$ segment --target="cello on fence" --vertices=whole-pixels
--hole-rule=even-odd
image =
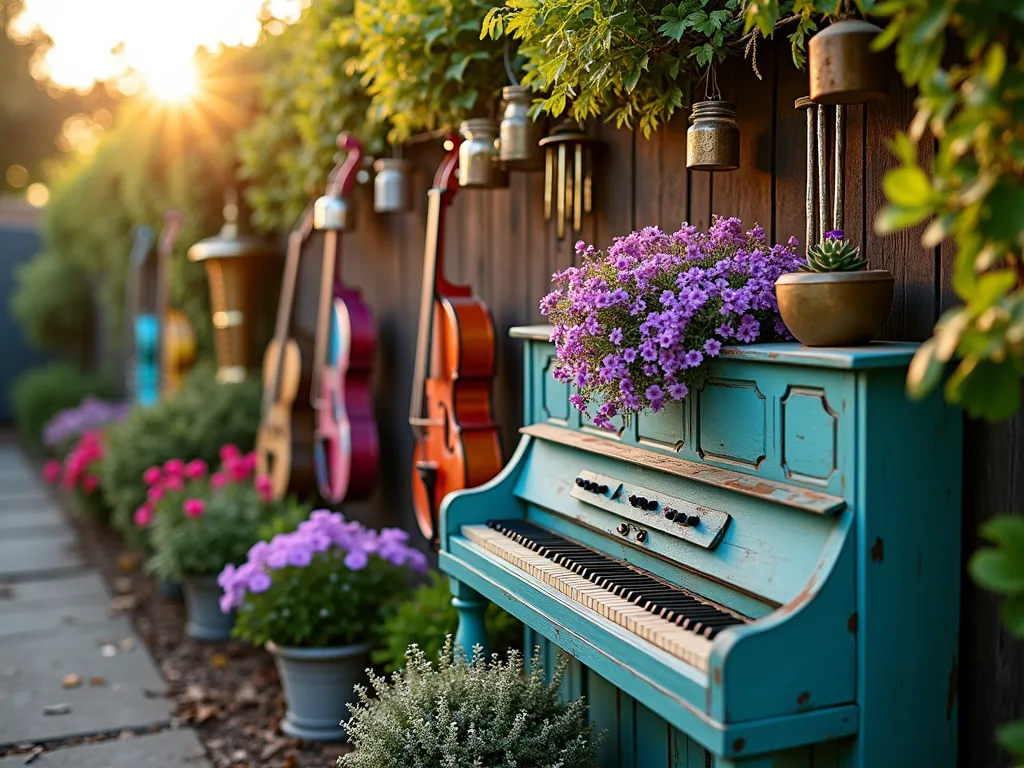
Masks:
[[[497,426],[493,422],[490,391],[495,365],[495,332],[488,308],[464,285],[454,285],[445,279],[443,269],[445,218],[458,188],[459,146],[461,138],[455,134],[445,142],[448,153],[437,172],[428,195],[428,211],[419,328],[409,420],[415,436],[412,483],[415,512],[420,529],[436,548],[438,541],[438,514],[441,501],[452,491],[483,484],[496,475],[503,465]]]

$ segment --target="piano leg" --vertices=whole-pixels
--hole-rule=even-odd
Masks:
[[[480,645],[486,658],[490,656],[490,648],[484,620],[484,615],[488,602],[475,591],[454,578],[450,578],[450,586],[453,597],[451,602],[458,612],[459,622],[455,638],[455,644],[468,658],[472,658],[474,646]]]

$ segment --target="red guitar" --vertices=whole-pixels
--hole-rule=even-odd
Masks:
[[[373,415],[371,371],[375,348],[375,324],[373,315],[358,291],[345,286],[342,277],[342,233],[353,214],[345,199],[350,195],[363,155],[363,146],[351,136],[343,134],[338,137],[338,146],[347,152],[344,162],[331,179],[325,196],[317,201],[314,218],[316,228],[325,230],[324,251],[317,327],[312,396],[317,413],[314,446],[314,461],[319,492],[325,501],[333,503],[365,497],[372,493],[376,483],[379,449],[378,437]]]
[[[413,460],[413,498],[417,520],[423,534],[436,546],[438,541],[437,521],[440,503],[449,492],[486,483],[500,471],[503,464],[497,428],[491,413],[490,389],[495,367],[495,336],[490,314],[485,304],[473,296],[471,287],[450,284],[443,275],[444,225],[446,212],[457,191],[458,150],[461,139],[456,135],[448,140],[452,148],[437,172],[432,188],[428,192],[428,214],[419,331],[409,420],[416,438]]]

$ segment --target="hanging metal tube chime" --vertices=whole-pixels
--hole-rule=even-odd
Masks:
[[[583,214],[592,212],[593,194],[593,157],[602,142],[582,131],[577,124],[563,123],[548,136],[540,140],[539,144],[544,152],[545,186],[544,199],[544,215],[546,221],[555,216],[557,237],[562,240],[565,236],[566,224],[570,219],[573,230],[578,233],[582,228]]]
[[[826,106],[815,104],[808,96],[796,99],[795,108],[806,112],[807,120],[806,236],[807,249],[824,239],[825,232],[832,230],[842,230],[844,225],[845,187],[844,177],[845,167],[845,108],[841,105],[835,106],[834,125],[832,193],[830,197],[829,185],[828,138]]]

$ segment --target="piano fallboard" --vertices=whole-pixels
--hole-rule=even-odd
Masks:
[[[949,693],[949,663],[955,664],[959,557],[959,417],[936,398],[911,405],[903,396],[903,380],[912,345],[879,345],[860,350],[808,350],[792,345],[745,348],[713,364],[707,386],[678,407],[601,432],[568,407],[569,388],[551,379],[553,348],[541,329],[520,329],[515,334],[525,339],[525,424],[517,451],[502,472],[486,485],[447,496],[442,505],[440,567],[451,576],[463,645],[485,638],[474,594],[497,603],[525,622],[528,643],[540,645],[549,664],[563,652],[573,658],[565,694],[587,696],[593,719],[612,731],[599,765],[743,766],[947,766],[955,759],[955,694]]]

